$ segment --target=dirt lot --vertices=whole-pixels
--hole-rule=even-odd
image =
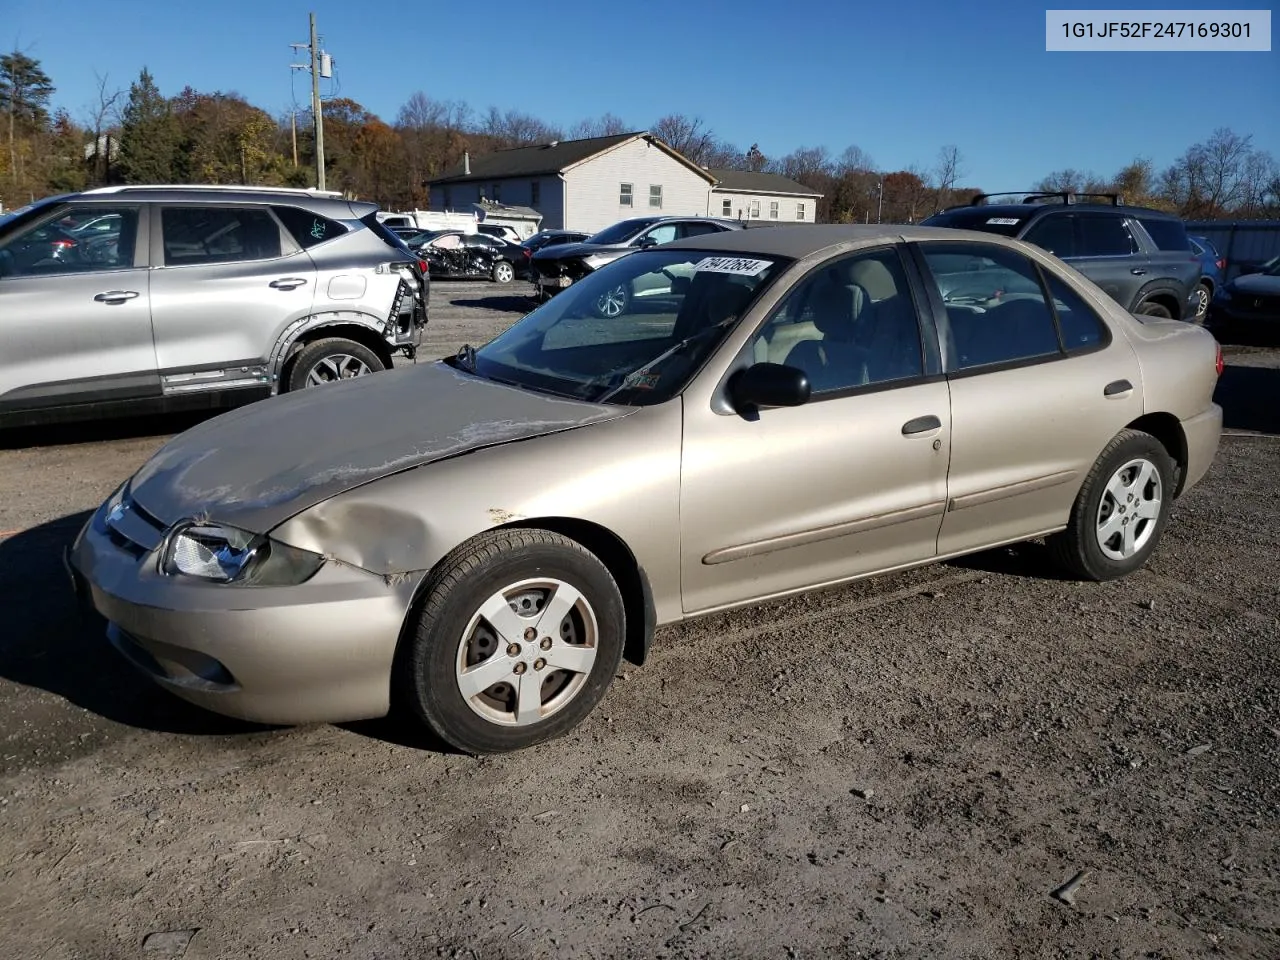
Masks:
[[[1087,585],[1058,579],[1034,544],[662,630],[646,668],[627,667],[597,712],[575,735],[520,755],[476,760],[439,752],[393,721],[282,730],[250,727],[191,709],[138,677],[105,647],[100,624],[77,622],[57,556],[89,511],[184,421],[150,421],[10,437],[0,455],[0,892],[0,958],[366,958],[843,957],[1280,957],[1280,350],[1234,349],[1220,389],[1231,432],[1208,479],[1181,502],[1151,567],[1121,584]],[[433,351],[484,340],[519,315],[521,287],[439,283],[434,292]],[[1086,870],[1069,903],[1050,893]]]

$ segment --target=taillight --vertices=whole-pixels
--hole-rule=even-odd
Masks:
[[[1226,263],[1225,259],[1220,258],[1215,261],[1216,268],[1221,271],[1225,271],[1226,267]]]
[[[532,256],[532,252],[528,249],[524,249],[523,254],[526,259],[530,259]]]
[[[66,239],[52,241],[52,246],[59,249],[68,249],[77,245],[77,241]]]
[[[1216,347],[1215,368],[1217,376],[1221,377],[1224,371],[1225,364],[1222,352],[1221,345],[1217,343]]]

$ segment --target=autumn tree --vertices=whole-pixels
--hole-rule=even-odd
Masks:
[[[120,170],[127,183],[172,183],[178,180],[179,129],[169,103],[161,94],[148,70],[144,66],[137,81],[133,82],[121,119]]]
[[[933,212],[937,212],[951,205],[954,189],[959,181],[965,174],[963,167],[963,156],[956,145],[946,145],[940,149],[935,167],[932,173],[936,187],[934,198]]]

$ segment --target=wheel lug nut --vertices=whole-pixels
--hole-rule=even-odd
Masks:
[[[529,642],[532,642],[536,637],[536,629],[533,627],[528,627],[524,632],[524,639]]]
[[[546,665],[546,660],[542,658],[538,658],[534,663],[535,670],[542,670]]]
[[[508,646],[506,651],[508,656],[513,657],[518,656],[521,652],[521,648],[519,644],[513,643]]]
[[[522,662],[516,664],[513,670],[514,674],[519,675],[523,675],[527,669],[527,665]]]
[[[540,643],[540,648],[545,651],[550,649],[553,641],[550,637],[544,637]]]

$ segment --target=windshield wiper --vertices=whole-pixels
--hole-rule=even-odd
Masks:
[[[477,373],[475,348],[468,343],[460,348],[455,356],[457,363],[473,373]]]
[[[604,393],[594,401],[600,403],[606,402],[615,395],[630,387],[629,380],[647,373],[650,369],[696,342],[722,330],[737,322],[738,316],[733,315],[710,327],[705,328],[677,342],[644,365],[626,374],[620,383]]]

